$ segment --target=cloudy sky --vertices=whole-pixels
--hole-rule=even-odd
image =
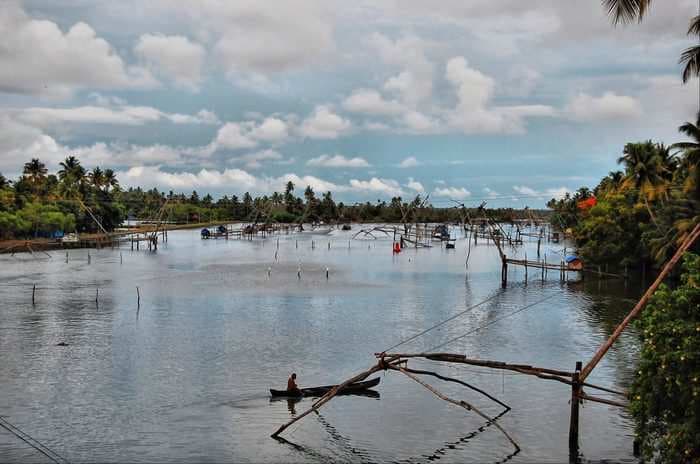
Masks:
[[[29,158],[40,157],[52,170],[67,154],[76,154],[88,168],[98,165],[117,169],[122,184],[188,192],[194,189],[216,195],[280,190],[287,180],[322,191],[331,190],[339,200],[355,201],[430,193],[434,205],[462,199],[472,204],[487,198],[490,206],[543,206],[545,198],[595,182],[613,168],[624,143],[649,138],[670,143],[680,140],[675,128],[698,110],[698,80],[682,86],[677,56],[693,42],[685,34],[689,18],[697,13],[697,0],[656,0],[645,23],[612,28],[598,0],[359,0],[355,2],[302,0],[269,1],[249,0],[0,0],[0,173],[14,177]]]

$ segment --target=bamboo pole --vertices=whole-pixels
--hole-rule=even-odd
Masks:
[[[607,399],[593,396],[585,394],[586,393],[582,393],[578,396],[582,399],[595,402],[606,404],[623,408],[627,408],[629,406],[626,404]]]
[[[659,286],[675,266],[682,256],[692,245],[700,235],[700,224],[697,224],[678,249],[672,258],[666,264],[655,280],[634,307],[619,325],[618,325],[613,333],[603,345],[601,345],[592,358],[586,365],[581,372],[581,381],[585,380],[625,329],[634,318],[636,318],[646,305]]]
[[[508,433],[502,428],[498,422],[486,415],[469,403],[463,400],[458,401],[444,395],[433,387],[407,371],[403,368],[399,366],[393,367],[392,365],[391,369],[397,370],[423,386],[438,397],[450,403],[454,404],[467,410],[468,411],[472,410],[478,415],[486,420],[489,424],[493,424],[499,429],[515,448],[516,452],[520,451],[520,447]]]
[[[510,406],[504,403],[486,392],[478,388],[463,381],[449,377],[444,376],[431,371],[412,369],[405,367],[403,368],[408,372],[421,375],[429,375],[448,382],[452,382],[457,383],[466,387],[483,395],[502,406],[505,408],[504,412],[500,414],[502,415],[511,410]]]

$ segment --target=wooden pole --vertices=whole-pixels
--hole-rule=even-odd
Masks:
[[[33,284],[32,297],[32,305],[35,305],[35,300],[36,284]]]
[[[136,287],[137,293],[137,308],[141,309],[140,308],[140,291],[138,286]]]
[[[576,367],[572,379],[571,413],[570,417],[569,442],[570,462],[576,462],[578,455],[579,419],[579,408],[580,398],[582,391],[580,380],[580,373],[582,364],[580,361],[576,363]]]
[[[634,318],[636,318],[646,305],[654,293],[662,282],[675,266],[685,252],[690,248],[700,235],[700,224],[697,224],[693,230],[687,237],[670,260],[666,264],[655,280],[635,306],[620,324],[616,328],[612,335],[609,338],[596,352],[592,358],[586,365],[581,372],[581,380],[585,380],[625,329]]]
[[[399,366],[391,367],[391,368],[399,371],[426,388],[438,397],[448,402],[464,408],[468,411],[472,410],[478,415],[485,419],[489,424],[493,424],[499,429],[515,448],[516,452],[520,452],[520,447],[513,439],[498,423],[498,422],[486,415],[469,403],[463,400],[458,401],[446,396],[428,384]]]

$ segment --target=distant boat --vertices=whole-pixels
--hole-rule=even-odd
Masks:
[[[64,243],[76,243],[79,241],[79,237],[77,233],[68,233],[61,238],[61,242]]]
[[[293,394],[286,390],[280,390],[270,389],[270,392],[273,397],[319,397],[324,395],[338,385],[328,385],[326,386],[308,388],[303,388],[300,390],[301,394]],[[382,378],[378,377],[367,381],[353,383],[346,386],[339,394],[349,394],[363,392],[378,385],[381,379]]]
[[[331,233],[332,229],[331,228],[327,228],[323,227],[325,228],[318,228],[306,230],[302,230],[298,233],[304,234],[311,235],[326,235],[330,233]]]

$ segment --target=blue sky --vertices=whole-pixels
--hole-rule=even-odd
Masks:
[[[598,0],[446,0],[435,2],[413,0],[339,1],[291,0],[280,2],[221,0],[97,0],[27,1],[5,0],[0,5],[0,28],[5,42],[0,50],[0,173],[15,177],[27,159],[38,156],[53,170],[67,154],[77,154],[87,167],[99,165],[117,170],[122,184],[215,194],[266,193],[280,189],[290,179],[301,189],[308,185],[348,202],[430,194],[434,205],[456,200],[474,204],[486,198],[490,206],[542,207],[547,199],[584,185],[591,186],[615,166],[624,142],[651,139],[672,143],[679,140],[676,128],[698,110],[698,82],[681,85],[678,55],[692,40],[685,35],[689,18],[698,12],[695,0],[656,1],[643,24],[611,27]]]

